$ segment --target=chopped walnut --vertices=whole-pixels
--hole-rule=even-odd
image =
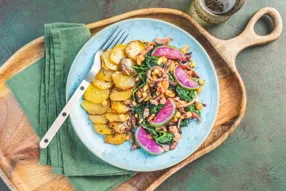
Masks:
[[[149,108],[146,108],[144,109],[143,118],[145,118],[149,116]]]

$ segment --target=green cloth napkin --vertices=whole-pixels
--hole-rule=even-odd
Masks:
[[[70,67],[75,57],[80,49],[91,36],[88,28],[82,24],[55,23],[45,25],[45,56],[34,64],[12,78],[7,82],[9,86],[16,98],[28,117],[33,127],[41,139],[47,130],[51,125],[65,104],[65,89],[67,77]],[[40,157],[40,163],[43,165],[51,165],[53,173],[66,175],[77,190],[109,190],[133,176],[134,172],[127,171],[110,165],[98,158],[89,151],[78,138],[73,129],[69,120],[67,120],[50,144],[48,148],[41,150]]]

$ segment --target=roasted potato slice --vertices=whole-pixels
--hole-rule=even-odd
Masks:
[[[105,89],[103,90],[98,88],[94,85],[91,83],[84,94],[84,99],[85,99],[93,103],[101,103],[109,97],[109,93],[110,93],[109,89]]]
[[[119,65],[120,65],[120,69],[121,69],[123,73],[129,76],[136,76],[137,74],[137,73],[134,68],[131,67],[133,66],[137,63],[135,61],[129,58],[123,58],[122,60],[121,58]]]
[[[104,61],[102,60],[101,64],[102,68],[108,71],[111,71],[106,65]]]
[[[95,78],[94,78],[92,82],[97,88],[102,89],[110,89],[108,88],[112,87],[113,83],[113,81],[106,82],[106,81],[99,80]]]
[[[106,113],[106,117],[109,122],[113,122],[115,121],[120,122],[124,122],[128,120],[129,119],[129,115],[128,114],[124,114],[110,113]]]
[[[126,106],[123,102],[112,102],[111,108],[117,113],[125,113],[129,111],[130,111],[130,107]]]
[[[143,42],[139,40],[134,40],[136,41],[132,41],[128,43],[125,49],[126,53],[128,57],[134,60],[136,60],[136,56],[143,50],[147,47],[146,46]]]
[[[115,130],[115,132],[119,133],[123,133],[129,131],[131,127],[129,126],[127,122],[122,123],[120,122],[111,122],[109,125],[110,128],[114,130]]]
[[[123,143],[124,141],[125,143],[126,137],[126,133],[118,134],[120,133],[116,133],[111,135],[107,135],[103,136],[106,138],[104,139],[105,143],[107,143],[117,145],[119,145]]]
[[[128,76],[122,73],[117,71],[112,74],[112,78],[115,85],[115,87],[116,87],[122,90],[126,90],[131,88],[135,86],[135,81],[134,77],[130,76]]]
[[[96,79],[108,82],[112,81],[112,74],[115,72],[108,70],[107,70],[103,68],[101,68],[97,74],[96,77]]]
[[[115,131],[107,126],[109,125],[103,124],[94,124],[94,129],[97,133],[107,135],[113,134],[114,132]]]
[[[81,105],[89,114],[94,115],[98,115],[106,113],[110,109],[109,105],[110,107],[110,102],[109,100],[107,106],[103,106],[102,104],[97,104],[90,102],[86,100],[83,100],[82,104]]]
[[[123,101],[127,100],[131,98],[133,89],[131,89],[123,91],[118,90],[114,88],[113,89],[110,95],[110,99],[113,101]]]
[[[105,114],[101,114],[103,115],[90,115],[89,117],[91,121],[95,124],[107,124],[108,121]]]
[[[124,44],[118,44],[120,45],[116,45],[112,50],[110,54],[110,59],[113,63],[118,64],[119,64],[120,60],[123,58],[127,57],[127,55],[125,51],[126,45]]]
[[[119,65],[118,65],[114,63],[110,60],[110,56],[112,49],[108,50],[107,51],[102,53],[101,57],[103,61],[102,63],[102,67],[107,70],[111,70],[116,71],[119,69]]]

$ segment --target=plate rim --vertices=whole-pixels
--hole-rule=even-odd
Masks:
[[[69,119],[75,132],[77,136],[87,149],[91,152],[97,157],[106,162],[116,167],[127,170],[136,172],[149,172],[161,170],[171,167],[185,160],[186,159],[198,150],[198,148],[202,145],[209,135],[215,123],[218,113],[220,102],[220,90],[217,73],[215,69],[214,65],[209,55],[200,42],[199,42],[190,34],[188,32],[172,23],[158,19],[148,18],[143,18],[139,17],[137,18],[133,18],[124,20],[117,22],[115,22],[105,27],[99,31],[88,40],[83,46],[77,54],[72,63],[69,71],[68,76],[66,83],[66,103],[69,99],[68,90],[67,88],[70,83],[69,82],[71,77],[70,73],[73,66],[74,66],[75,62],[79,56],[80,55],[81,55],[83,51],[96,36],[96,34],[101,32],[107,28],[111,28],[113,25],[138,20],[149,20],[162,23],[170,26],[180,31],[186,35],[194,41],[202,51],[205,54],[206,58],[210,64],[210,67],[214,75],[215,81],[212,83],[215,83],[217,91],[216,96],[217,97],[216,104],[214,119],[211,123],[211,127],[203,138],[201,143],[195,148],[193,152],[177,161],[170,163],[164,167],[154,168],[150,169],[134,168],[127,168],[110,161],[107,161],[102,157],[95,152],[84,142],[76,129],[72,118],[70,114]]]

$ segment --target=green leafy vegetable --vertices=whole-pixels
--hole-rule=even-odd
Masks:
[[[173,86],[172,84],[170,84],[168,89],[174,91],[175,93],[176,87],[177,86]]]
[[[142,124],[144,126],[148,133],[152,134],[156,143],[160,145],[165,144],[169,144],[169,145],[173,142],[173,138],[174,138],[173,134],[167,132],[161,131],[163,130],[156,131],[154,127],[150,126],[145,120]]]
[[[195,97],[196,93],[194,90],[189,90],[185,89],[180,86],[177,86],[176,89],[176,91],[179,97],[184,100],[188,101],[192,101]]]
[[[134,113],[135,111],[136,115],[137,113],[139,118],[143,118],[144,110],[145,110],[145,106],[143,105],[137,104],[137,105],[133,107]]]
[[[134,89],[132,94],[133,98],[133,100],[137,100],[135,95],[138,90],[146,84],[146,82],[145,82],[141,83],[141,84],[137,86],[138,87]]]
[[[132,66],[132,68],[133,68],[139,73],[143,72],[147,72],[146,71],[152,67],[157,65],[158,57],[152,56],[146,56],[145,60],[144,60],[140,66]],[[144,73],[145,77],[147,75]]]
[[[155,106],[156,105],[151,105],[150,103],[142,104],[138,103],[137,105],[133,107],[134,112],[138,114],[139,118],[143,118],[143,115],[145,108],[149,108],[149,110],[151,114],[155,114],[155,115],[166,105],[164,104],[159,104]]]
[[[147,81],[146,71],[157,64],[158,57],[152,56],[146,56],[145,60],[143,62],[140,66],[132,66],[132,68],[133,68],[138,72],[138,76],[136,77],[140,77],[141,80],[136,84],[137,88],[133,91],[133,99],[136,100],[135,97],[135,95],[138,90],[139,89],[145,85]]]
[[[201,117],[201,111],[197,110],[195,104],[192,104],[192,105],[184,109],[188,112],[191,111],[191,112],[195,112],[197,115]]]
[[[159,104],[155,106],[155,105],[150,106],[152,105],[149,105],[148,108],[150,109],[150,113],[155,114],[156,114],[166,105],[164,104]]]
[[[180,124],[180,128],[185,127],[188,125],[191,120],[192,119],[183,119]]]
[[[169,71],[168,76],[170,81],[175,81],[175,80],[172,73],[170,72]]]
[[[143,62],[142,66],[143,65],[144,65],[148,67],[148,69],[152,67],[157,65],[158,57],[154,56],[147,56]]]
[[[173,141],[173,134],[166,132],[162,131],[158,131],[157,135],[158,133],[159,135],[155,137],[154,138],[156,142],[156,143],[161,145],[162,144],[171,144]]]

